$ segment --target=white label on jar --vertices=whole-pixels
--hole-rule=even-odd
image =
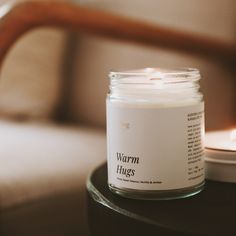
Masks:
[[[107,101],[107,127],[108,161],[108,183],[118,188],[126,188],[140,190],[170,190],[190,187],[199,184],[204,181],[204,117],[204,103],[199,104],[165,108],[156,107],[149,107],[129,106]]]

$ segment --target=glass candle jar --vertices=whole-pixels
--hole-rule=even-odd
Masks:
[[[108,172],[108,183],[111,191],[128,198],[145,199],[168,199],[181,198],[193,195],[201,191],[204,185],[204,146],[203,142],[204,138],[204,109],[203,96],[199,91],[199,86],[200,74],[198,69],[171,69],[147,68],[141,70],[118,72],[111,72],[109,76],[110,80],[110,91],[107,97],[107,150]]]

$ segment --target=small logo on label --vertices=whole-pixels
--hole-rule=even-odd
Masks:
[[[128,129],[130,129],[130,123],[126,122],[124,122],[121,124],[123,128]]]

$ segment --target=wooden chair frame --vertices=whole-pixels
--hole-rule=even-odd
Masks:
[[[181,31],[170,29],[153,24],[127,18],[81,6],[66,2],[36,1],[26,1],[26,2],[14,5],[6,4],[1,9],[3,13],[0,19],[0,67],[8,52],[17,40],[26,33],[37,28],[44,27],[53,27],[96,35],[116,40],[120,40],[143,45],[186,53],[201,57],[207,59],[213,60],[229,67],[235,74],[236,50],[236,44],[213,38]],[[63,106],[65,102],[60,101],[59,107]]]
[[[117,40],[121,40],[139,43],[144,45],[173,50],[199,55],[203,57],[229,62],[234,62],[236,58],[236,44],[231,43],[216,39],[165,28],[160,26],[142,22],[100,11],[65,2],[35,1],[29,1],[13,6],[8,5],[9,9],[0,21],[0,62],[2,62],[8,51],[17,40],[28,31],[41,27],[55,27],[64,29],[89,33]]]

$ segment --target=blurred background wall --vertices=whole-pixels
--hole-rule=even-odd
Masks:
[[[235,79],[230,70],[212,62],[182,54],[178,54],[160,49],[147,48],[129,44],[119,43],[79,33],[68,36],[68,32],[64,32],[53,29],[41,29],[29,33],[20,40],[11,51],[4,65],[1,76],[0,91],[0,116],[21,119],[37,119],[46,120],[51,118],[59,104],[68,121],[105,127],[105,99],[108,88],[108,80],[107,76],[110,70],[131,69],[146,67],[169,67],[173,66],[188,67],[199,67],[202,73],[202,88],[205,96],[206,106],[206,129],[226,128],[235,124],[235,99],[234,92],[236,88]],[[236,41],[236,0],[230,0],[118,0],[72,0],[77,4],[81,4],[103,10],[172,28],[210,36],[234,42]],[[0,4],[10,1],[4,0]],[[66,89],[66,93],[62,91]]]
[[[89,36],[79,34],[76,46],[76,57],[74,62],[73,85],[69,107],[69,113],[71,118],[76,121],[85,122],[90,122],[91,124],[104,126],[105,118],[105,98],[108,86],[108,80],[107,75],[110,70],[131,69],[146,67],[168,66],[193,67],[199,67],[203,75],[202,86],[205,97],[206,105],[206,125],[207,129],[215,129],[228,127],[234,124],[234,116],[235,102],[234,92],[236,87],[233,76],[229,70],[211,62],[186,55],[177,54],[172,52],[141,47],[127,44],[123,44]],[[105,10],[137,19],[154,23],[168,27],[223,39],[234,42],[236,38],[236,1],[232,0],[123,0],[82,0],[77,2],[99,9]]]

